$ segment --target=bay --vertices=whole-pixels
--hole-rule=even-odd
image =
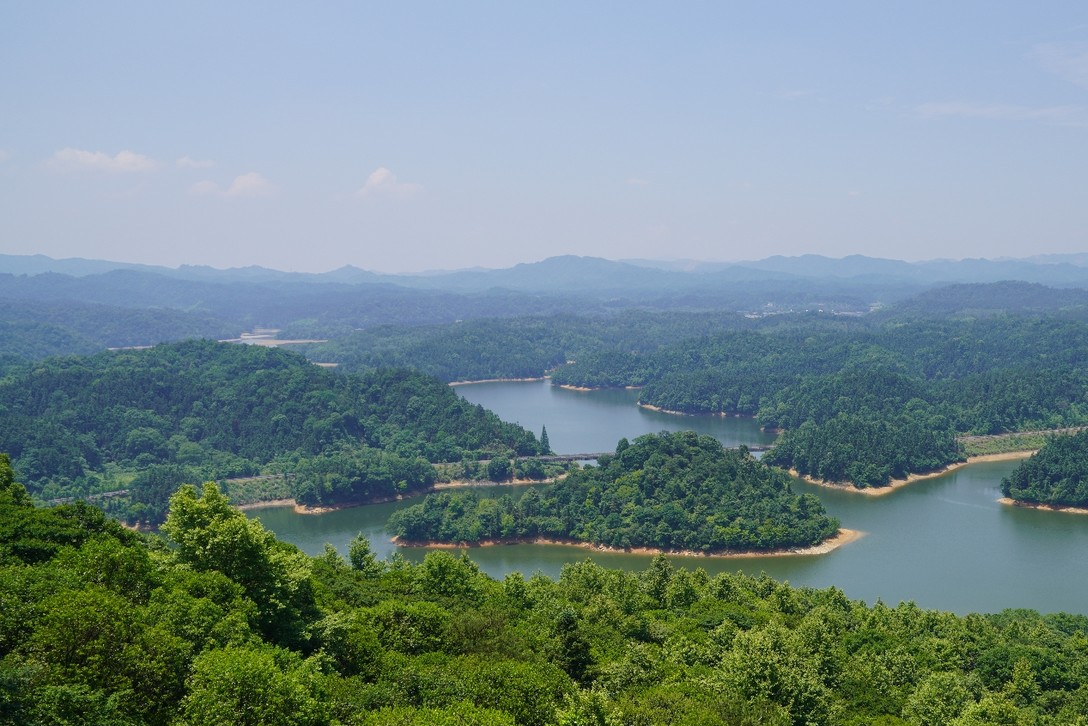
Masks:
[[[795,482],[795,490],[815,493],[843,526],[866,533],[860,539],[825,555],[739,558],[673,557],[675,564],[718,572],[763,573],[795,585],[840,588],[851,598],[895,604],[901,601],[957,612],[995,612],[1007,608],[1030,608],[1046,612],[1088,612],[1088,516],[1019,509],[998,504],[1000,480],[1015,468],[1017,461],[976,463],[933,479],[921,481],[882,497],[871,497]],[[638,391],[569,391],[541,382],[500,382],[457,387],[459,394],[533,430],[547,426],[551,447],[562,454],[612,450],[619,439],[664,430],[693,430],[712,435],[727,445],[771,443],[774,436],[760,431],[752,419],[672,415],[636,407]],[[316,555],[327,542],[346,555],[349,540],[361,531],[382,558],[398,551],[411,561],[421,561],[427,550],[394,547],[383,527],[392,512],[413,502],[409,500],[342,510],[321,515],[297,515],[290,507],[250,511],[281,537]],[[469,556],[487,573],[500,579],[512,571],[557,577],[563,565],[590,557],[604,567],[644,570],[651,557],[618,553],[592,553],[580,548],[552,545],[513,545],[468,549]],[[510,492],[510,487],[486,488],[488,494]]]

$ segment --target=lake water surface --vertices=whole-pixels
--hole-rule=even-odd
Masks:
[[[851,598],[890,603],[911,600],[923,606],[960,612],[991,612],[1017,607],[1088,614],[1088,516],[1026,510],[997,504],[1001,478],[1014,469],[1018,462],[978,463],[934,479],[918,482],[883,497],[869,497],[796,482],[796,490],[815,493],[844,527],[865,532],[865,536],[826,555],[747,558],[673,558],[677,564],[702,567],[710,572],[764,573],[796,585],[840,588]],[[619,438],[660,431],[691,429],[714,436],[728,445],[769,443],[774,437],[762,432],[751,419],[670,415],[637,408],[637,391],[567,391],[543,382],[481,383],[456,388],[462,396],[538,433],[546,425],[552,448],[561,454],[612,450]],[[315,555],[328,542],[346,555],[349,540],[359,532],[366,534],[381,557],[396,551],[383,527],[392,511],[411,504],[412,500],[347,509],[322,515],[296,515],[289,507],[250,511],[280,537]],[[590,557],[605,567],[645,569],[649,556],[588,552],[581,548],[541,545],[512,545],[468,550],[471,557],[490,575],[500,578],[512,570],[557,576],[563,565]],[[409,560],[420,561],[427,550],[399,549]],[[508,492],[509,487],[494,487],[483,491]]]

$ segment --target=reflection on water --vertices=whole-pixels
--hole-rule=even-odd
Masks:
[[[911,599],[920,605],[961,612],[993,612],[1013,606],[1046,611],[1088,612],[1088,516],[1036,511],[999,505],[1000,480],[1018,464],[1014,461],[978,463],[938,478],[921,481],[882,497],[869,497],[796,482],[796,490],[815,493],[845,527],[866,532],[863,538],[826,555],[732,559],[710,558],[673,558],[679,565],[704,567],[708,572],[735,571],[768,575],[797,585],[841,588],[849,597],[892,603]],[[768,443],[773,437],[759,431],[752,420],[714,417],[679,417],[636,408],[637,391],[574,392],[554,388],[545,383],[495,383],[457,388],[466,398],[538,432],[546,424],[553,448],[560,452],[611,450],[618,439],[655,431],[693,429],[715,436],[728,445]],[[360,532],[368,536],[380,557],[396,551],[383,527],[391,512],[412,502],[394,502],[317,515],[297,515],[287,507],[250,512],[283,538],[316,555],[327,542],[345,554],[351,537]],[[648,556],[589,552],[583,549],[553,545],[509,545],[468,550],[470,555],[488,574],[500,578],[513,570],[557,576],[563,565],[590,557],[606,568],[644,569],[650,561]],[[413,562],[422,559],[426,550],[400,549]],[[509,488],[495,487],[484,492],[509,492]]]

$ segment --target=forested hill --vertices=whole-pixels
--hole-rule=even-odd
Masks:
[[[1088,430],[1076,434],[1051,438],[1036,454],[1022,462],[1018,468],[1002,481],[1003,495],[1019,502],[1059,506],[1088,507]]]
[[[142,346],[194,338],[209,338],[222,339],[236,337],[241,329],[239,322],[232,322],[204,313],[165,308],[136,308],[69,301],[45,302],[0,300],[0,362],[23,362],[41,359],[56,355],[90,354],[112,347]]]
[[[394,513],[388,527],[399,536],[414,541],[471,542],[527,538],[556,538],[620,548],[649,547],[663,550],[708,552],[781,549],[814,545],[838,532],[838,521],[827,516],[820,501],[813,495],[796,495],[790,490],[789,477],[762,464],[746,452],[725,449],[716,439],[689,432],[641,436],[632,443],[621,439],[614,456],[602,457],[598,466],[575,471],[543,493],[530,489],[519,499],[479,499],[469,493],[429,495],[424,502]]]
[[[384,368],[349,377],[316,366],[299,355],[275,349],[191,340],[146,350],[105,353],[87,357],[53,358],[10,371],[0,382],[0,438],[32,493],[43,498],[83,494],[116,484],[115,474],[161,463],[191,467],[203,479],[256,473],[261,466],[275,460],[289,467],[302,459],[348,451],[380,451],[394,466],[420,458],[433,462],[456,461],[494,451],[535,454],[540,446],[531,433],[465,401],[439,381],[419,373]]]

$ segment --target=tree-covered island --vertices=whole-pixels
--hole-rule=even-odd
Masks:
[[[576,471],[546,490],[529,489],[520,497],[482,498],[471,492],[429,495],[423,502],[399,511],[390,518],[389,527],[401,541],[417,543],[477,543],[542,539],[584,543],[611,548],[651,548],[663,551],[713,553],[780,550],[813,546],[839,532],[839,522],[828,516],[815,496],[793,494],[788,476],[761,463],[745,451],[725,449],[718,440],[690,432],[645,435],[630,442],[621,439],[614,454],[600,459],[597,465]]]
[[[1007,477],[1002,480],[1002,493],[1011,502],[1022,505],[1059,508],[1088,508],[1088,429],[1075,434],[1050,437],[1036,454],[1025,460]]]

